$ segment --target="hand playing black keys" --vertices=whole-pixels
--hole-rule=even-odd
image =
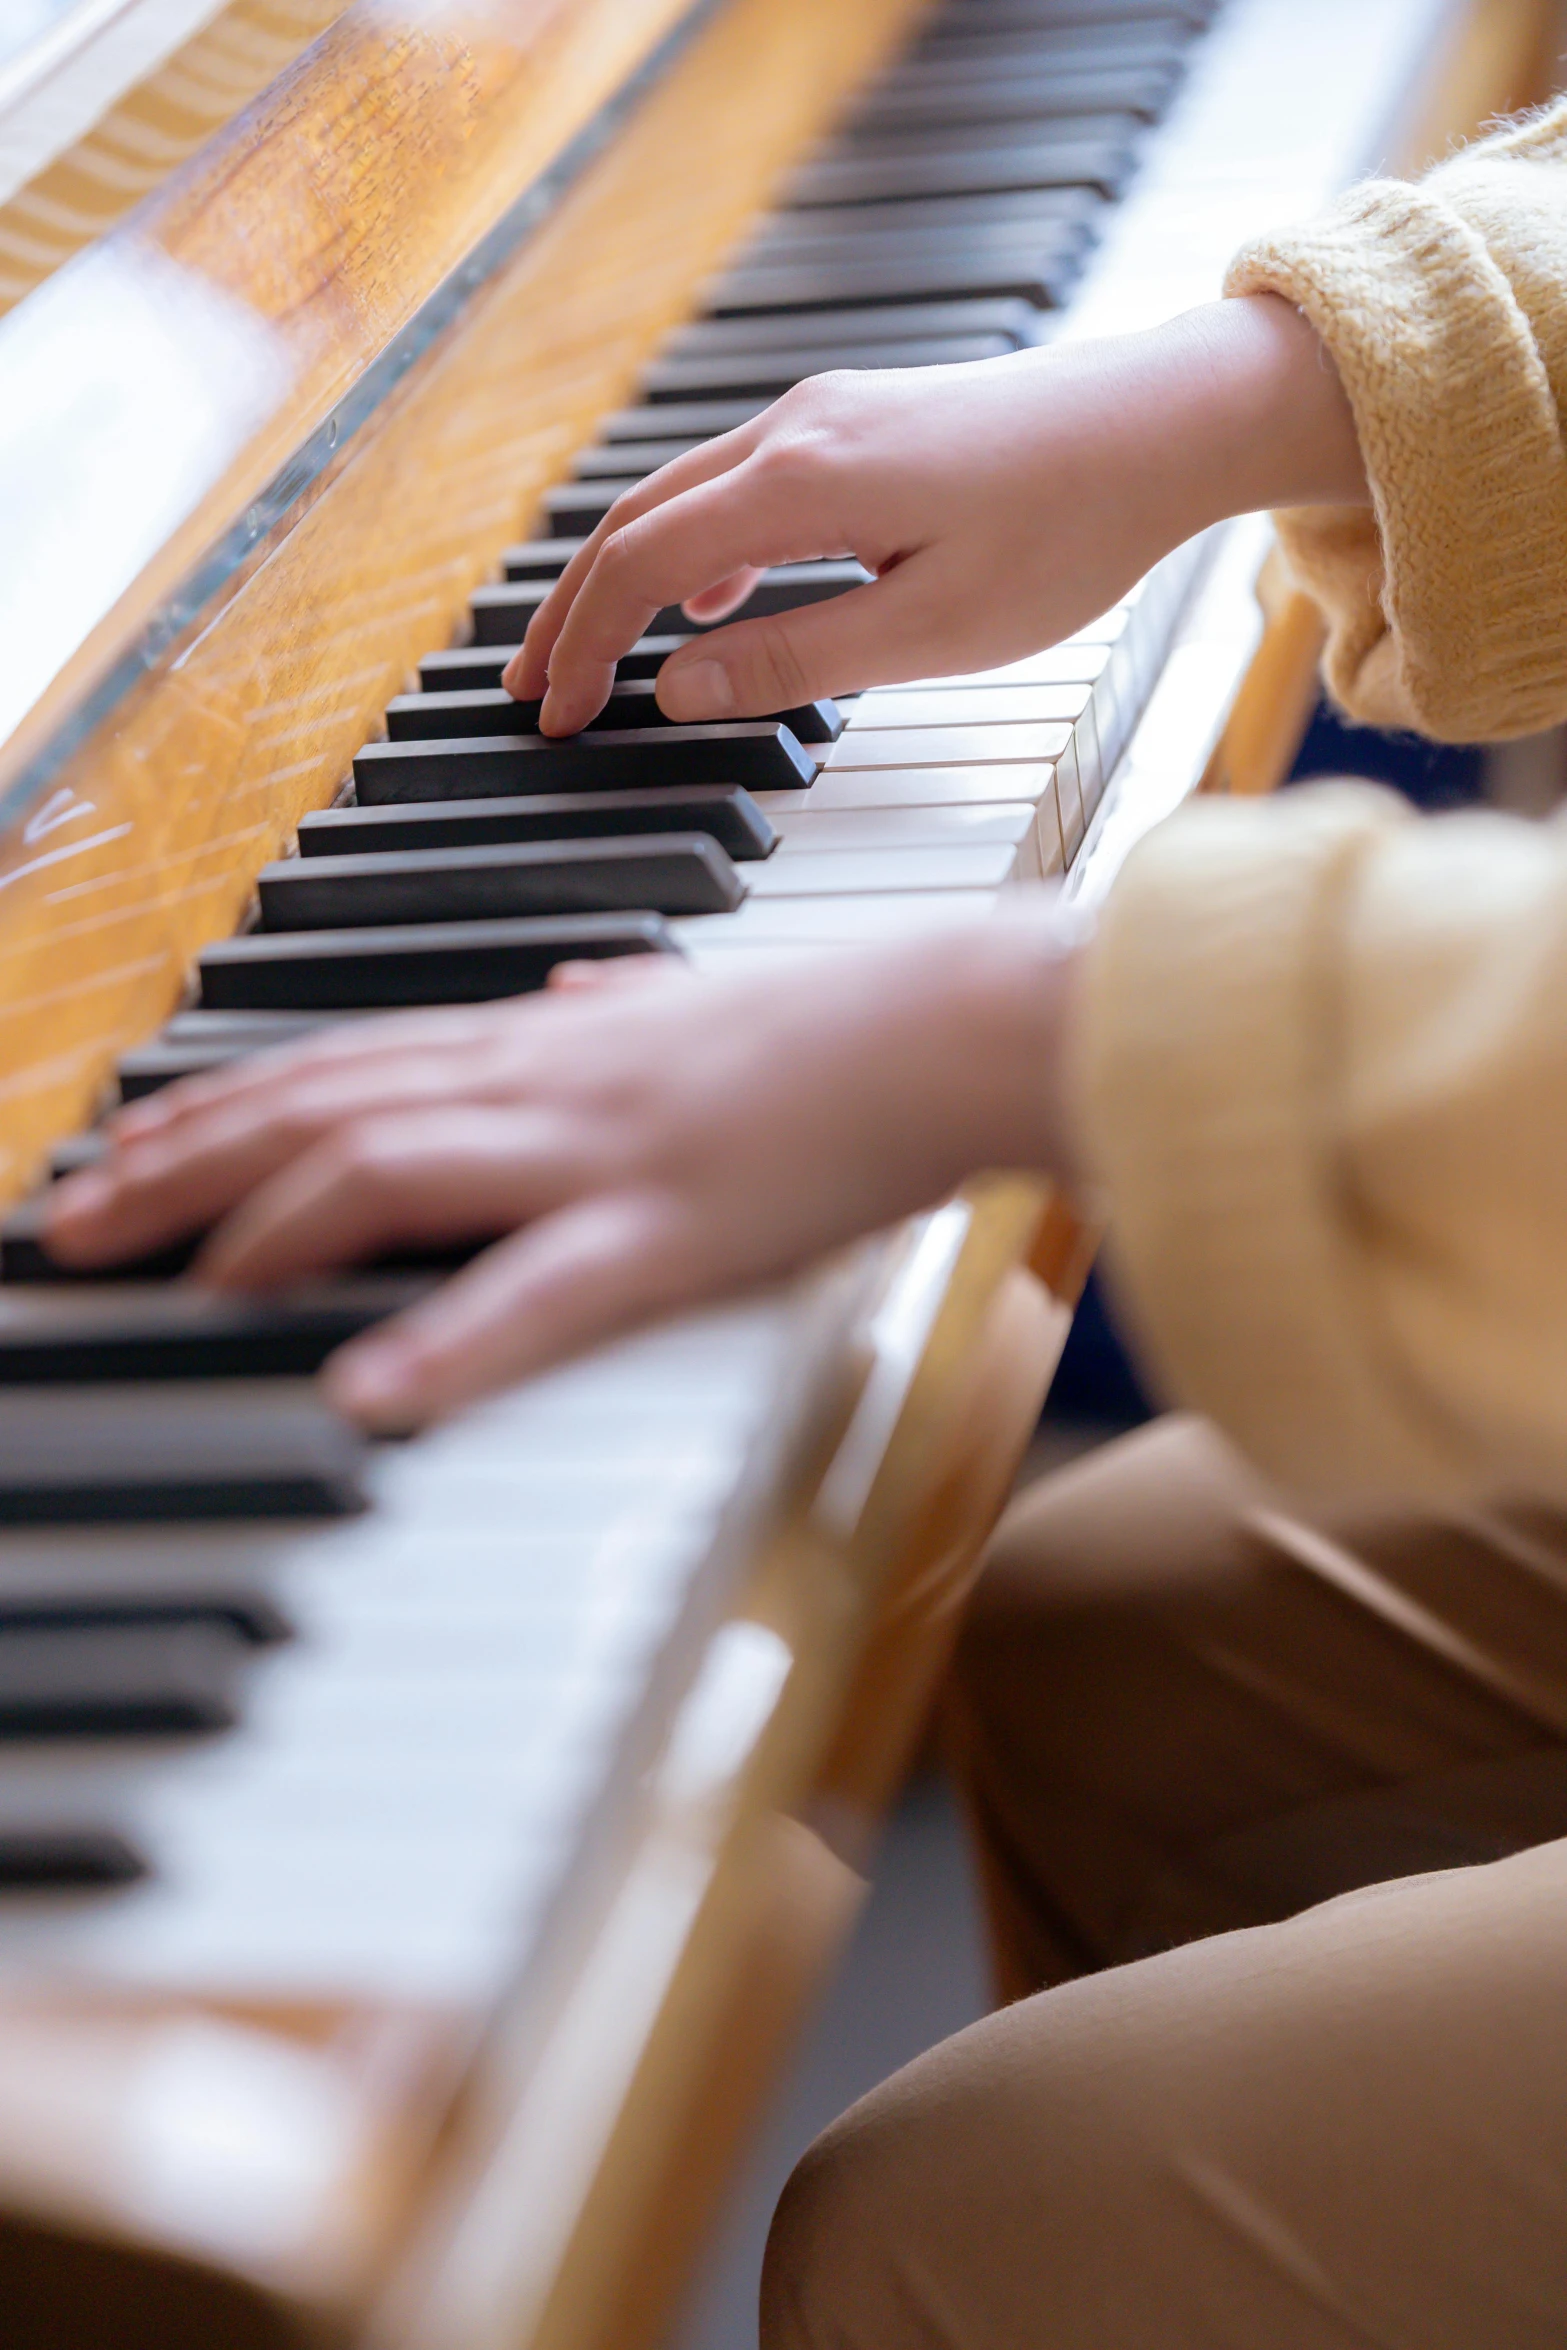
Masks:
[[[825,603],[731,625],[672,655],[658,675],[658,701],[668,717],[689,722],[751,717],[866,686],[996,666],[1063,638],[1114,604],[1154,562],[1194,532],[1228,515],[1270,506],[1365,500],[1365,480],[1348,401],[1312,327],[1282,299],[1265,295],[1213,304],[1146,334],[950,367],[824,375],[803,383],[750,423],[675,460],[616,502],[538,609],[503,682],[519,699],[545,697],[541,724],[555,735],[579,730],[603,707],[622,656],[663,606],[684,603],[691,618],[714,623],[738,607],[765,566],[853,554],[876,576],[872,583]]]
[[[793,1270],[823,1250],[934,1201],[982,1166],[1070,1166],[1058,1047],[1078,932],[1043,893],[1026,896],[1013,918],[891,949],[836,956],[790,974],[703,981],[657,957],[577,969],[577,984],[542,998],[363,1023],[171,1088],[119,1113],[105,1162],[56,1186],[47,1238],[52,1254],[80,1267],[107,1263],[215,1224],[197,1274],[222,1288],[262,1288],[414,1244],[508,1234],[422,1303],[342,1348],[327,1373],[334,1400],[371,1427],[412,1427],[651,1315]]]
[[[84,1268],[138,1255],[215,1224],[197,1270],[219,1286],[262,1287],[408,1246],[506,1235],[425,1302],[344,1347],[327,1374],[338,1402],[372,1426],[415,1425],[647,1316],[786,1272],[836,1244],[931,1202],[986,1165],[1070,1173],[1080,1152],[1064,1077],[1077,934],[1043,892],[1000,922],[760,976],[696,982],[678,970],[618,968],[563,996],[367,1023],[172,1089],[120,1114],[107,1162],[58,1186],[47,1244]],[[1153,560],[1207,521],[1254,506],[1366,495],[1348,404],[1312,330],[1283,302],[1263,297],[1218,305],[1143,337],[956,368],[828,377],[802,387],[753,424],[669,466],[613,509],[541,608],[505,683],[521,697],[542,695],[552,731],[577,730],[605,703],[618,657],[667,603],[713,620],[737,605],[761,566],[850,551],[878,576],[835,601],[723,629],[671,657],[657,680],[664,712],[688,720],[758,714],[876,682],[1001,663],[1057,639],[1114,602]]]

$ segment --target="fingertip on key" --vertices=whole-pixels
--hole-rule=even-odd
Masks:
[[[111,1175],[96,1169],[87,1169],[64,1179],[55,1186],[48,1205],[47,1220],[50,1233],[73,1234],[89,1226],[106,1211],[114,1196],[117,1185]]]
[[[419,1359],[415,1350],[380,1335],[372,1340],[344,1348],[327,1366],[323,1376],[328,1401],[345,1416],[373,1431],[390,1434],[403,1433],[418,1422]]]

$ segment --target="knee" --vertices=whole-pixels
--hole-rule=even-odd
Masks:
[[[870,2190],[875,2148],[864,2148],[850,2114],[824,2132],[801,2158],[783,2191],[770,2228],[762,2274],[760,2350],[872,2350],[891,2350],[895,2338],[884,2319],[883,2248]]]

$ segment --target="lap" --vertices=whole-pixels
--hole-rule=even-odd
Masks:
[[[1233,2350],[1545,2350],[1567,2325],[1567,1842],[1352,1894],[1278,1924],[1227,1934],[1063,1986],[1005,2009],[906,2068],[842,2118],[806,2157],[780,2206],[763,2287],[763,2350]]]
[[[976,1595],[953,1675],[957,1749],[977,1825],[1010,1992],[1231,1926],[1267,1922],[1374,1878],[1496,1857],[1567,1832],[1567,1521],[1547,1513],[1301,1515],[1274,1496],[1204,1423],[1172,1417],[1024,1493],[1002,1525]]]

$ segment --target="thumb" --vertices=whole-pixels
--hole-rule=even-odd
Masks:
[[[939,611],[928,592],[918,557],[846,594],[777,615],[736,623],[696,638],[664,662],[657,675],[657,701],[667,719],[689,723],[762,716],[822,697],[929,673],[940,663]]]

